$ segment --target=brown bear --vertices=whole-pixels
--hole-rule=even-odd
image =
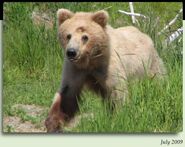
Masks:
[[[48,132],[55,132],[60,130],[60,123],[68,122],[75,114],[78,109],[78,105],[77,101],[79,98],[82,89],[85,85],[92,90],[101,95],[102,98],[109,101],[113,104],[122,104],[124,101],[127,94],[127,87],[126,80],[131,77],[142,77],[146,74],[150,76],[159,76],[165,74],[165,68],[162,61],[154,47],[153,43],[150,37],[140,31],[136,28],[131,26],[118,28],[113,28],[107,24],[108,18],[108,13],[105,11],[100,11],[93,13],[83,13],[85,12],[74,13],[66,9],[59,9],[57,13],[58,23],[58,32],[59,40],[65,52],[64,63],[61,86],[60,90],[56,94],[47,119],[46,118],[45,124]]]

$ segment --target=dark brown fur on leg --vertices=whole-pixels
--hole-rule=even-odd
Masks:
[[[65,119],[65,115],[61,110],[60,112],[60,107],[62,99],[61,95],[59,94],[61,93],[56,93],[55,96],[53,103],[50,109],[49,114],[46,120],[45,121],[45,125],[47,129],[47,132],[56,132],[60,131],[60,124],[62,121],[63,123]]]
[[[78,109],[78,105],[77,101],[78,99],[85,80],[86,76],[85,72],[77,69],[67,60],[65,60],[62,76],[61,88],[60,89],[58,93],[56,93],[55,98],[50,110],[49,115],[45,122],[45,125],[47,129],[47,132],[57,132],[61,130],[63,129],[61,127],[60,129],[60,124],[63,123],[67,122],[72,119],[75,113]]]

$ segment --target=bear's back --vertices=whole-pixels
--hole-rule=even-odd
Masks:
[[[139,77],[144,75],[146,71],[145,70],[150,68],[151,63],[153,58],[155,58],[156,54],[153,43],[150,37],[147,35],[143,33],[136,28],[131,26],[118,28],[115,29],[110,26],[107,26],[107,32],[109,36],[110,40],[110,48],[111,52],[110,65],[110,71],[117,73],[123,74],[122,76],[126,77],[131,76],[135,76]]]

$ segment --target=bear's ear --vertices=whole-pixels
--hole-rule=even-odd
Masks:
[[[70,18],[75,14],[67,9],[59,9],[57,12],[58,26],[59,26],[66,20]]]
[[[101,11],[95,12],[92,16],[92,20],[99,24],[100,25],[104,28],[106,26],[108,19],[108,13],[106,11],[102,10]]]

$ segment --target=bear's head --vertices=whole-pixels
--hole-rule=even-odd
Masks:
[[[108,13],[105,11],[100,11],[93,13],[86,13],[82,12],[74,13],[66,9],[60,9],[57,11],[58,27],[58,31],[59,39],[63,48],[64,49],[66,58],[73,64],[76,65],[81,68],[86,68],[89,66],[93,66],[93,64],[98,64],[94,62],[101,59],[103,59],[103,57],[108,58],[105,56],[108,56],[109,52],[109,38],[106,32],[106,27],[108,19]]]

